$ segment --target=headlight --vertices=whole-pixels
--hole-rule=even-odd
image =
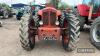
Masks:
[[[40,21],[39,24],[42,25],[43,25],[43,21]]]
[[[59,25],[59,21],[56,21],[55,24],[58,25]]]

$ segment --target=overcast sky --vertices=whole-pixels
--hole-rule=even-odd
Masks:
[[[5,3],[11,5],[9,4],[21,3],[27,4],[32,1],[34,0],[0,0],[0,3]],[[76,5],[82,2],[82,0],[61,0],[63,1],[70,5]],[[36,0],[36,3],[41,3],[41,4],[45,3],[46,0]]]

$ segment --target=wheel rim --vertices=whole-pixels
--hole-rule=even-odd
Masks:
[[[96,24],[94,27],[93,25],[94,29],[93,27],[93,33],[92,31],[93,38],[96,42],[100,42],[100,23]]]

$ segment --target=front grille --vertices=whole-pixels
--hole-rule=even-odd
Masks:
[[[48,25],[49,21],[48,18],[49,20],[49,12],[43,12],[43,23],[44,25]]]
[[[56,17],[56,13],[54,12],[50,12],[50,23],[51,25],[55,25]]]
[[[50,22],[50,25],[55,25],[56,17],[56,12],[50,11],[47,11],[43,12],[43,23],[44,25],[48,25],[49,23]],[[49,20],[50,20],[50,21],[49,21]]]

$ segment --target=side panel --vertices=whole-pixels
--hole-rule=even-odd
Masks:
[[[89,14],[89,9],[91,8],[86,5],[80,4],[82,5],[78,5],[77,8],[79,12],[80,16],[88,16]]]
[[[89,14],[90,7],[84,4],[80,4],[82,5],[78,5],[77,8],[79,12],[80,16],[88,16]],[[92,16],[92,17],[96,17],[100,16],[100,9],[97,13],[93,13]]]

